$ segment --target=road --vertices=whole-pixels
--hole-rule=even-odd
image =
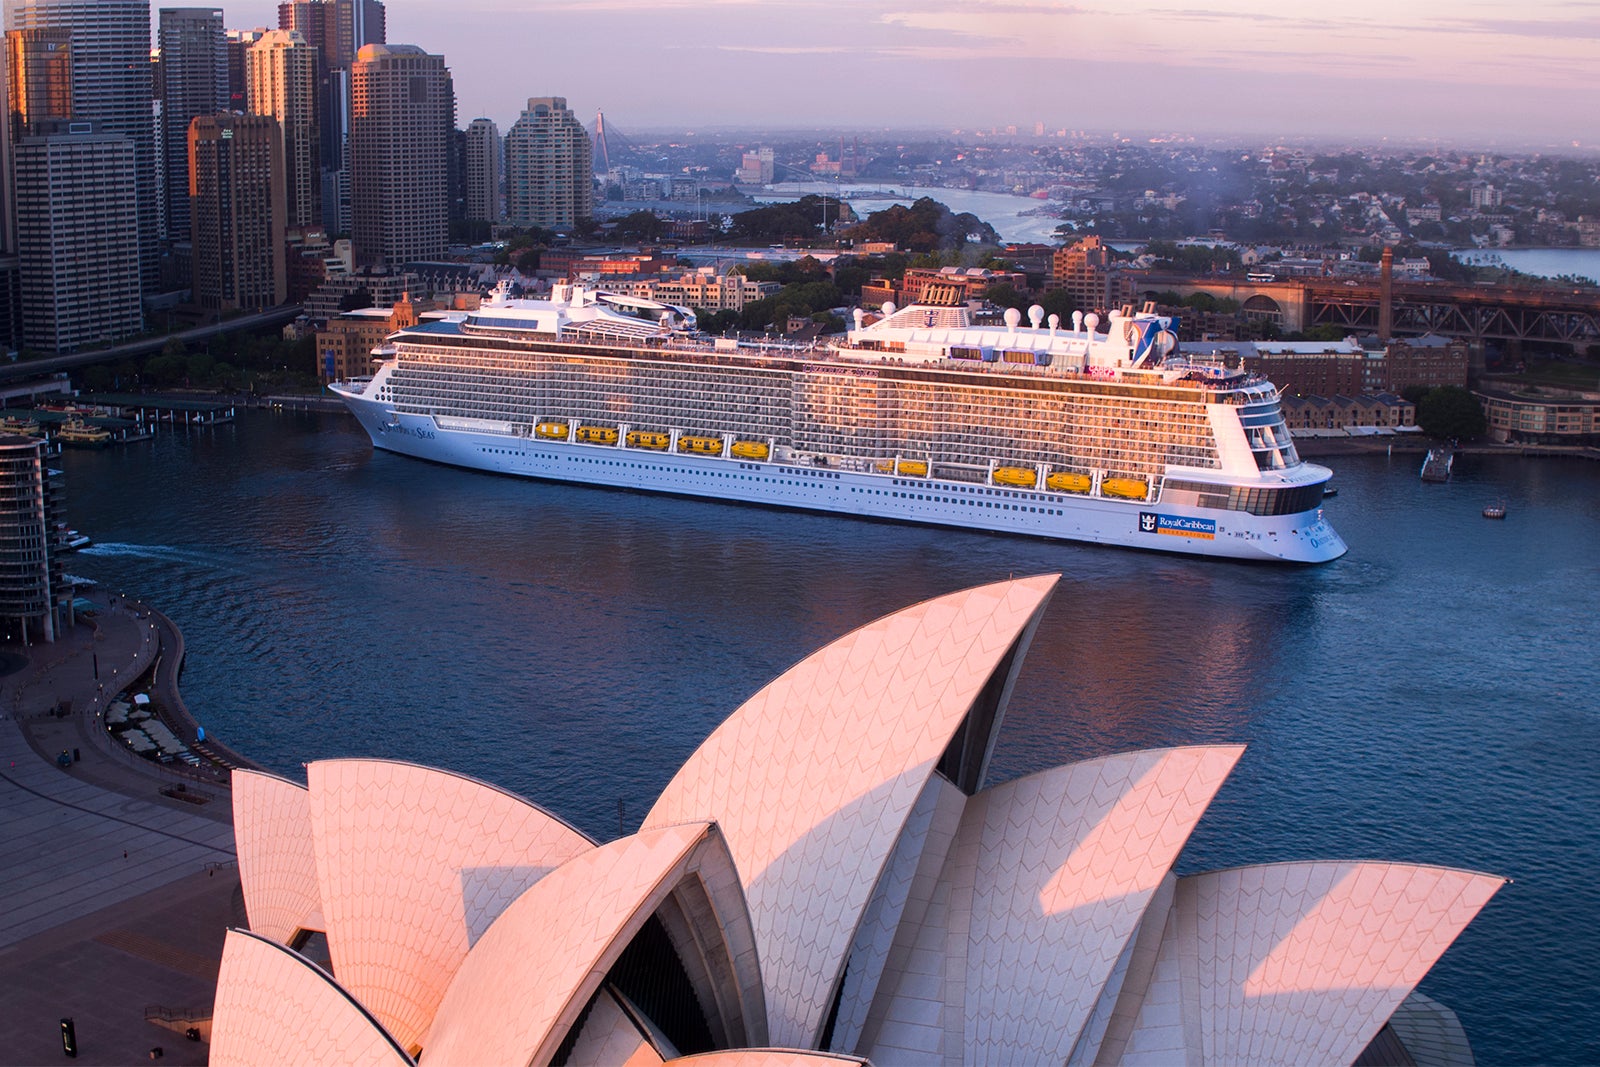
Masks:
[[[170,334],[144,338],[103,349],[0,365],[0,381],[37,377],[76,369],[95,364],[158,352],[173,339],[185,342],[210,338],[219,334],[289,323],[302,313],[301,305],[285,305],[265,311],[243,315],[217,323],[207,324]]]

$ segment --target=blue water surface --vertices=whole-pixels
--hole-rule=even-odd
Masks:
[[[1579,460],[1460,456],[1451,484],[1422,485],[1415,455],[1338,459],[1329,516],[1351,546],[1347,558],[1316,569],[1235,564],[521,481],[448,469],[375,452],[346,417],[248,413],[229,426],[164,432],[154,441],[63,457],[71,522],[96,540],[71,569],[155,604],[184,629],[188,650],[182,690],[202,725],[271,769],[301,779],[306,760],[374,755],[447,766],[525,794],[598,838],[633,829],[679,764],[733,708],[809,651],[876,616],[931,596],[1004,577],[1054,571],[1063,577],[1023,668],[994,761],[1001,780],[1087,756],[1171,744],[1241,740],[1250,746],[1179,861],[1182,872],[1295,858],[1380,858],[1467,867],[1512,878],[1421,986],[1459,1012],[1482,1064],[1600,1062],[1592,961],[1600,958],[1600,621],[1600,465]],[[1503,497],[1507,520],[1483,520],[1482,506]]]

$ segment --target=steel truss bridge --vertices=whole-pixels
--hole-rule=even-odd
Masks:
[[[1600,290],[1547,287],[1535,289],[1436,282],[1395,281],[1391,290],[1392,333],[1397,336],[1432,334],[1465,339],[1479,347],[1487,340],[1565,344],[1577,350],[1600,341]],[[1134,280],[1141,291],[1205,292],[1238,302],[1247,316],[1272,318],[1290,332],[1329,324],[1355,334],[1378,332],[1382,288],[1376,281],[1343,281],[1321,278],[1252,283],[1228,279],[1151,276]]]

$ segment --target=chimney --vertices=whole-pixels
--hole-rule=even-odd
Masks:
[[[1386,246],[1383,251],[1381,259],[1380,296],[1378,334],[1381,341],[1387,342],[1392,337],[1392,277],[1393,251],[1392,247]]]

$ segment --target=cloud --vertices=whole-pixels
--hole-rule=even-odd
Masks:
[[[1482,33],[1512,37],[1540,39],[1575,39],[1593,40],[1600,39],[1600,17],[1593,18],[1554,20],[1478,19],[1468,20],[1452,28],[1457,32]]]

